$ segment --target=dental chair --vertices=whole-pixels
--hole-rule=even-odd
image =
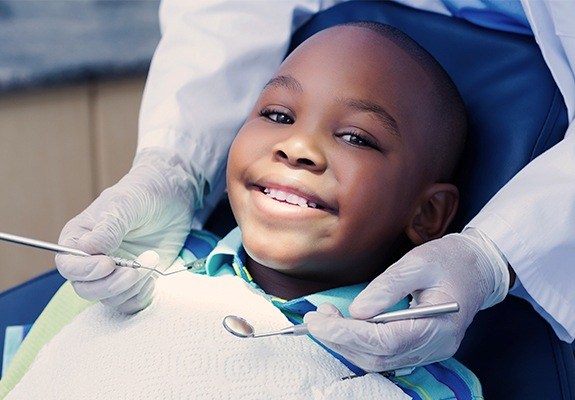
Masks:
[[[562,139],[568,122],[563,100],[532,37],[490,30],[453,18],[409,8],[390,2],[344,2],[317,15],[294,34],[290,50],[314,33],[338,23],[357,20],[375,20],[395,26],[410,35],[434,55],[449,73],[459,89],[468,109],[471,129],[468,145],[458,178],[461,191],[460,211],[452,227],[454,231],[460,230],[506,182],[531,160]],[[470,327],[456,357],[476,373],[482,383],[486,399],[575,399],[575,359],[571,345],[560,341],[546,322],[523,300],[509,296],[502,303],[479,313]],[[55,270],[0,295],[0,346],[3,342],[5,326],[32,323],[63,280]],[[208,220],[206,228],[221,236],[235,224],[227,203],[223,201]]]

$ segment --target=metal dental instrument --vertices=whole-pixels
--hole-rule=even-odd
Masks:
[[[364,321],[374,323],[384,323],[397,320],[421,318],[436,316],[459,311],[459,306],[457,302],[451,302],[437,305],[415,307],[396,311],[386,312]],[[223,325],[226,330],[236,336],[242,338],[255,338],[279,335],[292,335],[294,336],[305,335],[309,334],[306,323],[292,326],[276,331],[256,334],[253,326],[244,319],[240,317],[232,315],[228,315],[223,320]]]
[[[92,256],[89,254],[77,249],[39,240],[19,236],[6,233],[0,232],[0,240],[6,241],[19,244],[60,253],[63,253],[80,256]],[[139,262],[118,257],[111,257],[115,264],[116,265],[121,267],[138,268],[148,269],[156,271],[155,269],[142,266]]]
[[[80,256],[92,256],[89,254],[77,249],[39,240],[24,237],[6,233],[0,232],[0,240],[6,241],[50,251]],[[186,264],[180,269],[168,272],[164,272],[157,269],[141,265],[138,261],[117,257],[111,257],[116,266],[138,269],[144,269],[153,271],[161,275],[165,276],[189,270],[200,269],[205,265],[205,259],[199,259]]]

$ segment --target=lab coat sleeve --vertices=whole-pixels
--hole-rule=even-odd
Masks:
[[[175,152],[193,168],[207,178],[209,193],[204,200],[204,209],[195,215],[204,220],[222,195],[225,187],[225,168],[228,149],[235,135],[263,87],[284,57],[292,31],[312,15],[329,4],[321,0],[264,1],[165,0],[160,5],[160,21],[162,37],[153,58],[144,92],[139,121],[138,151],[152,147],[167,148]]]
[[[533,161],[521,171],[492,199],[469,225],[480,229],[491,238],[503,253],[517,274],[518,281],[511,293],[527,300],[551,325],[560,339],[571,343],[575,336],[575,126],[574,118],[575,108],[575,26],[571,23],[575,17],[575,3],[551,0],[546,2],[525,0],[524,4],[526,12],[543,55],[563,95],[567,107],[570,124],[563,140]]]

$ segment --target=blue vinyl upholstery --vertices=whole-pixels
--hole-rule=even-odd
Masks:
[[[460,211],[451,229],[460,230],[506,182],[531,160],[556,143],[563,137],[568,123],[563,100],[533,38],[529,36],[491,30],[473,25],[463,20],[419,10],[384,1],[353,2],[335,6],[315,16],[293,36],[292,49],[312,34],[335,24],[358,20],[373,20],[393,25],[408,34],[435,56],[448,72],[457,86],[466,104],[470,122],[469,141],[457,179],[461,192]],[[509,296],[503,303],[479,313],[471,325],[456,357],[477,374],[482,383],[486,399],[575,399],[575,361],[571,346],[558,340],[551,328],[525,301]]]

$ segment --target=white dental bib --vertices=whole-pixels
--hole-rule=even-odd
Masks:
[[[99,304],[92,306],[80,314],[42,349],[26,374],[6,399],[239,399],[333,399],[368,398],[401,399],[409,398],[389,380],[377,374],[346,380],[340,379],[351,374],[345,366],[308,337],[273,337],[257,339],[241,339],[230,334],[222,327],[222,319],[229,314],[244,316],[260,332],[279,329],[290,325],[285,316],[262,296],[254,291],[238,277],[213,277],[191,274],[180,274],[158,279],[153,304],[138,314],[125,316]]]

